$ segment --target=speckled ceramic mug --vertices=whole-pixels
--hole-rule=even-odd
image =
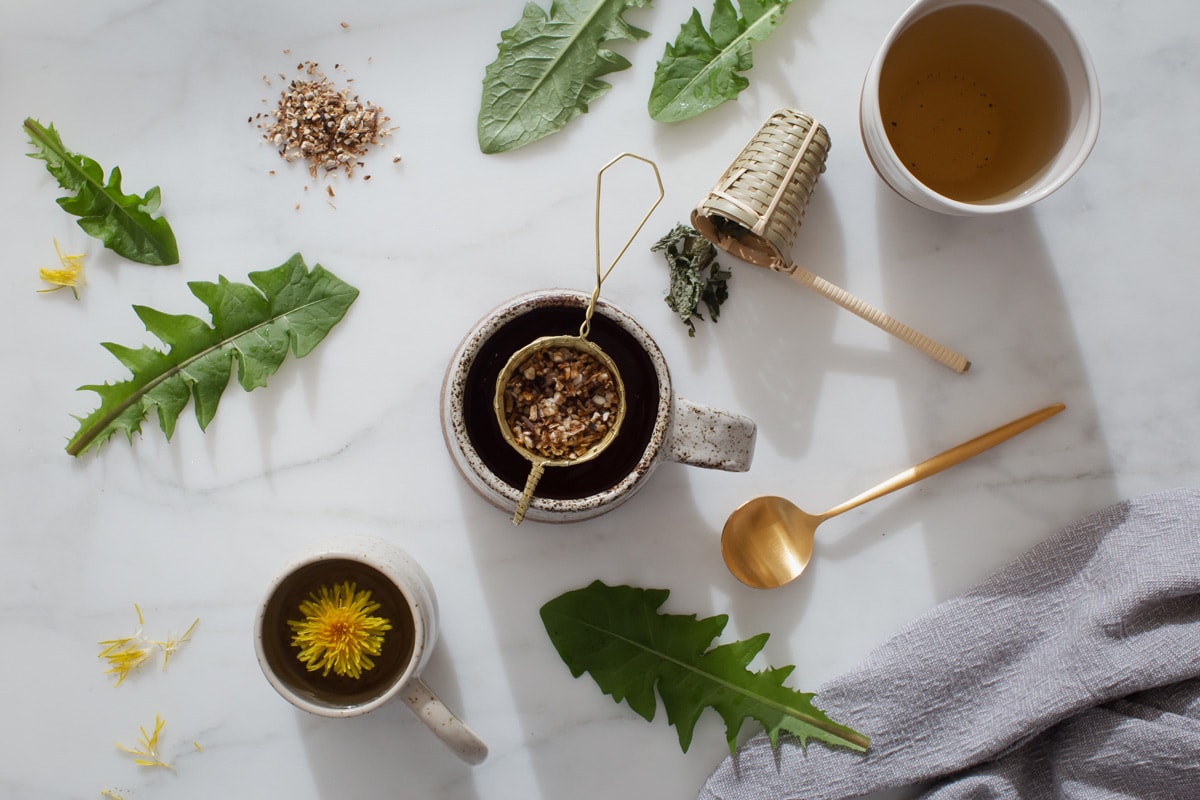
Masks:
[[[626,390],[627,410],[620,432],[599,456],[586,463],[545,469],[525,519],[561,523],[592,518],[613,509],[634,496],[659,464],[666,461],[728,471],[748,471],[756,438],[756,424],[748,418],[676,397],[663,353],[647,332],[626,312],[602,300],[597,305],[588,337],[615,361]],[[520,295],[491,311],[469,331],[451,358],[442,388],[441,415],[443,434],[452,459],[468,483],[489,502],[510,513],[517,507],[531,463],[503,439],[492,405],[499,373],[514,352],[540,336],[578,333],[590,295],[573,290],[551,289]]]
[[[254,636],[257,659],[266,678],[279,694],[301,710],[320,716],[338,718],[362,715],[399,697],[437,737],[467,763],[478,764],[486,759],[487,745],[440,701],[420,677],[437,641],[438,617],[436,596],[427,574],[407,553],[393,543],[377,537],[344,534],[291,560],[274,578],[258,608]],[[381,604],[368,615],[386,619],[392,627],[384,632],[380,653],[371,657],[374,664],[356,677],[321,674],[322,670],[312,670],[297,657],[301,651],[293,642],[292,619],[302,623],[306,618],[299,606],[302,602],[347,581],[353,581],[356,592],[371,591],[370,601]]]

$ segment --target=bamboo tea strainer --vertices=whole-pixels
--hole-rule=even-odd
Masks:
[[[824,126],[810,116],[791,108],[776,111],[743,149],[710,193],[697,205],[691,216],[693,227],[720,248],[749,263],[786,274],[821,295],[898,338],[960,374],[969,368],[968,359],[918,332],[835,285],[792,262],[788,256],[820,174],[824,171],[831,140]]]
[[[509,358],[497,379],[493,404],[500,431],[505,441],[532,464],[512,521],[514,525],[522,522],[545,467],[564,467],[589,461],[601,454],[616,437],[627,410],[625,388],[617,365],[603,349],[589,339],[591,322],[603,283],[641,230],[665,194],[658,168],[652,161],[631,153],[622,153],[603,166],[597,173],[595,211],[595,265],[596,281],[578,335],[541,336],[517,351]],[[658,189],[658,196],[606,270],[601,269],[601,243],[600,204],[604,172],[626,157],[647,163],[653,170]],[[597,421],[571,417],[567,421],[574,429],[555,428],[560,436],[551,447],[533,437],[525,425],[536,425],[536,418],[586,404],[597,385],[607,387],[602,412],[596,410]],[[547,395],[547,383],[553,381],[558,389],[554,395]],[[535,381],[542,384],[530,390]]]

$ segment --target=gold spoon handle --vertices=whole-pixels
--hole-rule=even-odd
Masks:
[[[908,469],[820,515],[822,521],[929,477],[983,452],[1055,415],[1065,409],[1064,403],[1057,403],[1010,422],[991,431],[932,457]]]

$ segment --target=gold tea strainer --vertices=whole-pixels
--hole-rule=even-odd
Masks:
[[[515,526],[523,520],[545,467],[563,467],[586,462],[600,455],[616,437],[627,410],[625,390],[618,367],[609,355],[588,338],[592,319],[603,283],[634,240],[665,195],[659,170],[654,162],[632,153],[622,153],[603,166],[597,173],[595,211],[595,263],[596,283],[586,308],[585,317],[577,335],[540,336],[514,353],[500,372],[496,384],[493,405],[500,431],[505,441],[531,463],[531,469],[512,521]],[[551,452],[527,435],[514,430],[514,419],[521,418],[520,407],[510,393],[510,383],[520,383],[523,375],[530,382],[540,377],[539,368],[549,359],[559,365],[569,364],[563,356],[567,352],[575,354],[577,364],[590,362],[598,368],[591,377],[610,389],[611,399],[603,398],[606,418],[591,428],[584,428],[590,436],[581,438],[577,446],[568,438]],[[648,164],[653,170],[658,189],[658,196],[606,270],[601,270],[601,246],[600,204],[604,172],[624,158],[632,158]],[[562,403],[543,396],[525,413],[525,421],[538,414],[544,400],[553,408],[560,407]],[[581,380],[573,390],[586,397],[596,384]],[[563,397],[569,404],[578,398]],[[574,423],[577,428],[583,421],[576,419]]]
[[[831,138],[823,125],[805,113],[786,107],[775,112],[754,135],[707,196],[696,207],[691,216],[693,227],[717,246],[743,260],[786,275],[959,373],[969,369],[968,360],[823,278],[808,271],[788,258],[812,194],[824,168]]]

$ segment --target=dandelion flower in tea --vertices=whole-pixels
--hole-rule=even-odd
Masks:
[[[304,619],[287,621],[293,632],[292,645],[300,649],[297,657],[310,672],[320,671],[327,677],[331,671],[337,675],[357,679],[376,665],[372,658],[381,655],[385,632],[393,629],[389,619],[372,615],[381,605],[371,600],[371,591],[358,589],[354,582],[346,581],[332,587],[322,586],[301,603],[299,609]]]

